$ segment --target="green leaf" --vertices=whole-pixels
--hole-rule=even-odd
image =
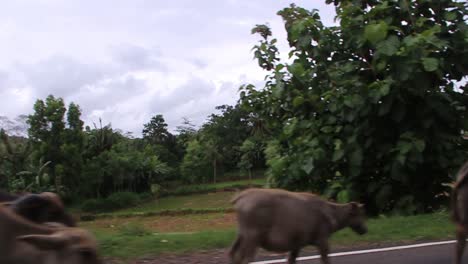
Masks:
[[[339,160],[343,157],[345,153],[343,149],[337,149],[339,150],[335,150],[333,155],[332,157],[332,161],[335,162]]]
[[[363,100],[361,96],[357,94],[353,94],[355,95],[350,95],[345,97],[344,102],[345,105],[351,108],[353,108],[362,104],[363,102]]]
[[[282,94],[284,90],[284,83],[281,81],[280,81],[275,85],[277,86],[272,87],[272,92],[273,96],[277,98],[281,97]]]
[[[343,190],[339,192],[337,196],[337,201],[340,203],[345,203],[349,202],[349,192],[347,190]]]
[[[305,25],[304,21],[300,20],[295,22],[294,22],[292,26],[291,25],[290,33],[291,38],[295,40],[299,37],[304,30],[305,29]]]
[[[349,107],[352,108],[354,106],[353,101],[351,96],[346,96],[346,98],[344,100],[344,104]]]
[[[408,35],[410,36],[405,37],[403,41],[403,42],[406,46],[411,47],[418,45],[421,40],[421,37],[418,35],[414,36],[412,35]]]
[[[382,85],[380,88],[380,94],[381,96],[385,96],[388,95],[389,91],[390,93],[390,84],[387,82],[383,84]]]
[[[325,126],[321,128],[320,131],[326,133],[330,133],[334,131],[334,128],[331,126]]]
[[[282,64],[278,64],[275,69],[277,71],[281,71],[285,66]]]
[[[310,159],[307,159],[304,163],[302,167],[302,168],[308,175],[314,168],[314,159],[312,158],[308,158]]]
[[[400,153],[405,154],[407,153],[412,149],[413,145],[409,142],[400,142],[398,145],[398,149]]]
[[[418,139],[419,140],[415,140],[413,143],[417,151],[421,153],[422,152],[424,151],[426,145],[424,140]]]
[[[452,12],[446,12],[444,16],[446,20],[451,21],[455,20],[457,17],[456,13]]]
[[[362,163],[363,156],[362,151],[361,149],[358,149],[351,153],[350,160],[350,164],[353,166],[357,167],[361,165]]]
[[[388,25],[384,22],[383,21],[377,24],[371,24],[366,26],[364,32],[364,38],[374,44],[386,38],[388,30]]]
[[[402,154],[399,154],[397,157],[398,162],[402,165],[404,165],[406,161],[406,156]]]
[[[438,60],[434,58],[423,58],[422,61],[423,66],[426,71],[430,72],[434,71],[438,69]]]
[[[292,74],[298,77],[299,77],[303,75],[305,71],[303,65],[300,63],[296,62],[288,66],[288,68],[291,73]]]
[[[343,143],[341,139],[337,139],[335,140],[334,141],[334,147],[335,145],[334,149],[337,150],[341,149],[342,145],[342,143]]]
[[[399,48],[400,42],[397,36],[391,35],[393,36],[389,36],[385,41],[380,42],[377,46],[377,52],[381,53],[385,55],[390,56],[394,55],[398,50]]]
[[[294,98],[293,102],[293,106],[296,107],[297,107],[303,104],[304,102],[304,97],[300,96],[298,96]]]

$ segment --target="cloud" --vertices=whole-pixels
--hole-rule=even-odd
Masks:
[[[149,49],[144,47],[131,44],[119,44],[121,45],[112,46],[111,51],[112,57],[116,63],[117,63],[125,69],[130,71],[135,70],[145,70],[152,69],[165,70],[165,67],[159,60],[162,54],[157,48]]]
[[[50,93],[64,98],[67,103],[73,101],[81,106],[85,122],[90,125],[101,117],[104,123],[111,122],[114,127],[140,134],[143,125],[155,114],[163,114],[171,129],[180,124],[182,117],[188,117],[199,126],[214,110],[215,105],[234,104],[238,97],[237,88],[244,83],[261,84],[265,74],[252,58],[251,47],[257,43],[258,37],[250,34],[250,28],[257,24],[269,22],[283,54],[287,54],[287,46],[283,23],[275,12],[289,5],[290,0],[260,1],[241,0],[159,1],[136,0],[132,1],[103,0],[99,1],[86,0],[78,1],[44,0],[37,1],[17,0],[4,3],[0,12],[0,29],[3,33],[0,37],[0,90],[0,115],[14,116],[31,113],[35,99],[43,99]],[[297,0],[299,6],[319,9],[326,24],[330,24],[334,15],[333,6],[325,7],[321,1]]]
[[[16,80],[22,82],[27,86],[34,87],[34,95],[39,98],[45,97],[49,94],[53,94],[57,96],[66,97],[74,93],[82,87],[91,83],[98,81],[106,76],[106,71],[109,73],[110,69],[104,69],[97,65],[89,64],[81,62],[69,57],[61,55],[55,55],[51,57],[32,64],[18,64],[15,70],[18,75],[21,76],[21,80]]]

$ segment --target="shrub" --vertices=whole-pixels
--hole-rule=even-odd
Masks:
[[[122,208],[134,205],[139,201],[139,197],[138,194],[130,192],[117,192],[119,193],[114,193],[105,199],[105,205],[106,209],[111,210],[119,209]]]
[[[83,211],[88,212],[98,212],[115,210],[135,205],[142,199],[138,194],[130,192],[118,192],[111,195],[104,199],[94,199],[86,200],[81,207]]]
[[[103,204],[104,204],[103,200],[97,199],[91,199],[84,201],[81,207],[83,211],[88,212],[97,212],[102,210],[103,208]]]

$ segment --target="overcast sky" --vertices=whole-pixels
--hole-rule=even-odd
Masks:
[[[238,98],[238,87],[245,83],[261,84],[265,74],[253,59],[251,48],[257,43],[258,37],[250,34],[250,29],[256,24],[270,23],[275,37],[279,38],[281,50],[286,51],[285,33],[281,18],[276,15],[277,11],[293,2],[308,9],[318,8],[324,23],[330,25],[334,17],[334,7],[325,5],[323,0],[286,1],[278,0],[123,0],[10,0],[1,2],[0,15],[0,114],[13,118],[20,114],[29,114],[36,99],[44,99],[49,93],[64,98],[67,104],[73,101],[81,106],[85,122],[90,125],[101,117],[104,123],[112,123],[113,127],[140,135],[143,126],[154,114],[163,114],[171,129],[181,123],[182,117],[187,117],[199,126],[217,105],[234,104]]]

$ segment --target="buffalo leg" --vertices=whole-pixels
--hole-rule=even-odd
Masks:
[[[229,252],[229,256],[231,260],[232,261],[233,261],[237,253],[238,253],[239,247],[241,243],[242,238],[239,233],[236,239],[231,248]]]
[[[241,245],[240,243],[238,254],[235,255],[232,263],[235,264],[248,264],[253,258],[255,256],[257,244],[256,245],[255,241],[248,238],[244,238],[243,237]]]
[[[321,241],[317,244],[319,251],[319,252],[321,256],[321,260],[323,264],[330,264],[330,262],[328,256],[329,250],[328,241]]]
[[[294,264],[296,263],[296,259],[298,256],[300,251],[299,249],[295,249],[291,251],[290,252],[288,258],[288,264]]]
[[[461,264],[462,257],[466,242],[466,234],[464,228],[460,227],[457,227],[456,234],[457,241],[456,248],[455,260],[454,263],[457,264]]]

